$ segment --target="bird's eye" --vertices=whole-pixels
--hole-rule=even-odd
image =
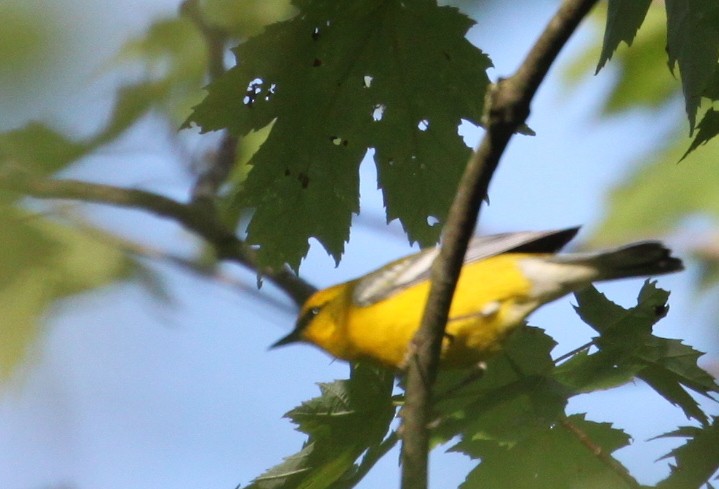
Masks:
[[[316,306],[306,310],[299,318],[296,326],[299,330],[306,328],[309,323],[318,315],[321,309],[321,306]]]

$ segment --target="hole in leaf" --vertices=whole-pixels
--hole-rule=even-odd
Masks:
[[[427,224],[432,227],[433,227],[439,224],[440,221],[434,216],[431,216],[431,215],[427,217]]]
[[[380,121],[383,117],[384,112],[385,110],[385,106],[381,104],[379,104],[374,107],[372,114],[372,117],[374,121]]]
[[[317,40],[319,39],[320,35],[320,31],[319,27],[315,27],[313,30],[312,35],[312,39],[316,41]]]
[[[653,307],[655,315],[659,318],[661,318],[665,317],[668,311],[668,307],[665,305],[659,305]]]
[[[417,126],[420,131],[427,131],[427,130],[429,127],[429,122],[427,119],[423,119],[419,121],[418,126]]]
[[[373,77],[369,75],[365,75],[363,78],[363,84],[364,88],[370,88],[373,80]]]
[[[262,91],[262,86],[264,82],[261,78],[256,78],[249,82],[247,87],[245,96],[243,98],[243,103],[249,107],[252,107],[257,97]]]
[[[338,136],[332,136],[331,135],[330,140],[335,146],[347,146],[349,141]]]
[[[264,101],[269,101],[272,96],[276,93],[276,84],[274,83],[272,83],[266,93],[264,99],[266,100]]]

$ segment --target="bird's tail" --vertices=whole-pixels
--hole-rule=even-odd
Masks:
[[[670,273],[682,270],[683,266],[681,259],[671,256],[671,251],[658,241],[646,241],[632,244],[613,249],[587,253],[574,253],[563,255],[555,255],[551,260],[557,263],[585,265],[596,270],[598,276],[593,280],[606,280],[644,276],[650,276]]]

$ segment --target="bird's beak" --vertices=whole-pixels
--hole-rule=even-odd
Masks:
[[[298,330],[294,330],[287,335],[283,337],[271,345],[269,348],[272,349],[289,344],[301,341],[302,339],[299,334]]]

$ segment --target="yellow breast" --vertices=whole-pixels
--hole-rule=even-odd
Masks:
[[[519,325],[524,318],[538,306],[530,297],[531,285],[524,277],[517,263],[526,255],[514,254],[504,254],[489,259],[465,265],[460,276],[450,311],[450,316],[443,345],[442,361],[445,366],[469,366],[490,356],[498,351],[504,338]],[[405,364],[409,343],[418,329],[429,290],[429,282],[425,281],[403,290],[380,302],[364,307],[353,306],[346,318],[344,333],[353,350],[351,360],[370,358],[387,365],[399,368]]]

